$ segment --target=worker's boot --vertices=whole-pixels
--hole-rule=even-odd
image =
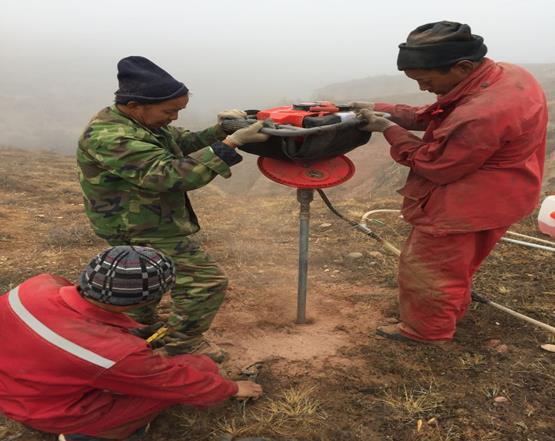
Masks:
[[[447,346],[452,342],[449,340],[428,340],[418,339],[410,336],[402,332],[403,328],[403,323],[399,323],[395,324],[392,324],[376,327],[376,335],[380,337],[392,340],[397,341],[408,343],[417,343],[429,345],[440,346]]]

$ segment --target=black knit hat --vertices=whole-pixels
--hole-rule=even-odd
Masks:
[[[484,57],[487,52],[487,48],[483,43],[483,37],[471,33],[471,28],[466,24],[444,21],[421,25],[408,35],[406,43],[400,44],[397,65],[399,70],[414,69],[427,69],[451,66],[462,60],[478,61]]]
[[[161,253],[152,248],[133,246],[116,246],[97,255],[89,264],[82,273],[80,277],[80,288],[82,295],[102,303],[123,306],[133,305],[148,301],[160,299],[163,295],[171,289],[175,282],[175,269],[172,261]]]
[[[173,78],[171,75],[148,59],[140,56],[129,56],[119,61],[117,66],[118,70],[119,89],[115,93],[115,102],[119,104],[125,104],[130,101],[134,101],[140,103],[155,103],[164,101],[182,96],[188,94],[188,88],[182,83]]]

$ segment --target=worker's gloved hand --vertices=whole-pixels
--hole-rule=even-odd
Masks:
[[[141,338],[146,339],[150,337],[152,335],[159,329],[163,326],[164,326],[164,322],[155,322],[157,323],[139,328],[130,329],[129,332],[134,335]]]
[[[383,132],[390,127],[397,125],[388,119],[384,117],[382,113],[373,111],[368,109],[361,109],[357,111],[357,117],[361,120],[367,121],[367,124],[363,126],[359,127],[360,130],[372,132]]]
[[[358,101],[355,101],[348,103],[348,106],[355,110],[367,109],[373,111],[374,109],[374,103],[372,102]]]
[[[247,127],[237,130],[233,134],[229,135],[225,138],[223,142],[232,147],[238,147],[250,143],[255,143],[267,141],[270,135],[259,133],[263,126],[263,121],[258,121]]]
[[[219,123],[220,125],[222,121],[228,119],[243,119],[247,117],[247,113],[241,110],[237,109],[228,109],[230,110],[225,110],[217,114],[218,125]]]

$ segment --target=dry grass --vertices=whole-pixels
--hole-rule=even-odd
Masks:
[[[11,193],[28,192],[36,191],[39,189],[32,187],[29,183],[22,179],[18,179],[8,175],[0,175],[0,189],[5,190]]]
[[[485,355],[478,353],[463,353],[459,358],[461,364],[463,369],[471,369],[488,364]]]
[[[282,395],[273,399],[269,399],[262,407],[260,413],[256,418],[261,426],[271,430],[279,436],[288,437],[293,437],[297,433],[304,433],[317,431],[318,427],[325,419],[326,415],[321,406],[321,402],[317,397],[320,395],[316,388],[308,386],[302,386],[298,388],[292,388],[284,391]]]
[[[51,247],[64,247],[85,246],[100,242],[99,238],[95,235],[88,223],[78,223],[64,226],[58,225],[52,226],[46,233],[44,239],[44,244]]]
[[[482,388],[482,392],[484,395],[488,400],[492,400],[496,398],[501,396],[506,398],[508,399],[510,398],[508,390],[504,387],[497,384],[490,384],[492,385],[483,386]]]
[[[182,409],[175,412],[181,438],[176,439],[194,439],[195,441],[233,439],[237,437],[252,436],[264,436],[276,439],[305,439],[320,430],[326,418],[326,414],[318,397],[319,391],[315,388],[307,385],[288,389],[272,397],[266,397],[257,402],[235,401],[231,411],[217,417],[213,414],[189,409]]]
[[[22,425],[14,421],[7,419],[0,415],[0,441],[13,441],[11,440],[25,441],[22,437],[22,431],[25,430]]]
[[[422,418],[432,418],[436,416],[441,409],[445,398],[434,390],[433,384],[427,387],[418,387],[414,389],[409,389],[404,385],[402,390],[386,391],[385,395],[382,401],[396,413],[400,417],[404,420],[413,421]]]
[[[411,389],[406,386],[392,391],[388,390],[380,401],[386,405],[391,414],[391,419],[397,422],[397,428],[406,427],[408,431],[402,439],[424,441],[460,441],[470,439],[465,436],[465,429],[456,425],[448,417],[449,412],[446,408],[447,398],[444,391],[438,388],[433,381],[428,387],[418,386]],[[473,441],[485,441],[485,438],[472,438]]]
[[[222,433],[237,436],[266,434],[270,436],[276,436],[291,439],[296,437],[300,434],[312,433],[316,432],[325,419],[326,415],[317,396],[317,391],[314,387],[302,386],[298,388],[290,388],[274,398],[268,398],[252,411],[243,413],[240,417],[224,421],[218,424],[216,431]]]

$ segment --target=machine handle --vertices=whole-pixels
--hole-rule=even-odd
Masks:
[[[270,121],[266,121],[264,126],[261,130],[262,133],[272,136],[283,137],[299,137],[319,134],[340,129],[361,127],[365,124],[365,120],[356,118],[333,124],[309,128],[305,128],[288,125],[284,125],[274,124]],[[221,124],[223,130],[230,133],[234,131],[248,126],[258,121],[252,118],[248,118],[246,119],[227,119],[222,121]],[[390,117],[390,115],[385,113],[382,115],[386,118]]]

